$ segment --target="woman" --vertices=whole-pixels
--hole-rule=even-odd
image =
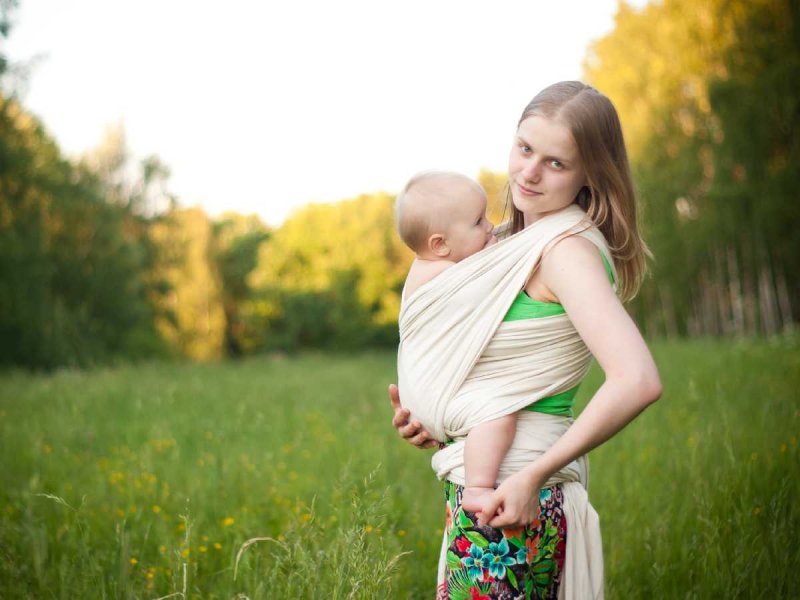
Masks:
[[[579,82],[560,82],[543,90],[528,104],[520,119],[509,159],[509,202],[512,211],[511,234],[516,233],[547,217],[579,205],[602,234],[614,263],[606,265],[599,247],[580,235],[553,238],[505,319],[565,313],[574,330],[605,372],[605,380],[577,419],[566,426],[558,438],[532,462],[501,482],[479,515],[460,509],[460,486],[447,483],[448,532],[444,580],[439,582],[439,598],[468,593],[488,598],[558,597],[570,524],[565,517],[561,484],[549,485],[557,473],[615,434],[662,394],[658,372],[646,344],[620,302],[634,297],[642,280],[648,251],[637,230],[634,192],[620,124],[615,109],[607,97]],[[402,408],[395,386],[389,388],[395,414],[392,422],[402,437],[420,448],[436,445],[418,422],[409,422],[409,412]],[[577,386],[537,402],[528,409],[566,418]],[[594,573],[590,584],[578,592],[573,584],[570,597],[602,596],[602,577]],[[518,553],[509,552],[509,539],[520,547]],[[581,531],[574,529],[572,538],[579,539]]]

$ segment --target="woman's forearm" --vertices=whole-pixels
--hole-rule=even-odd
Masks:
[[[650,404],[661,396],[661,385],[656,373],[633,378],[607,379],[599,389],[577,419],[557,442],[534,462],[524,469],[526,474],[542,484],[552,475],[574,460],[587,453],[611,437],[622,429]]]

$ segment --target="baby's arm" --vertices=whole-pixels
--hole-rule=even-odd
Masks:
[[[447,260],[442,260],[432,261],[416,259],[412,264],[406,280],[404,294],[408,298],[417,288],[431,280],[448,268],[457,263]]]
[[[466,483],[462,498],[462,505],[465,510],[472,512],[480,512],[483,507],[483,500],[494,491],[500,466],[513,441],[516,430],[517,414],[514,413],[480,424],[472,428],[467,436],[464,453]]]

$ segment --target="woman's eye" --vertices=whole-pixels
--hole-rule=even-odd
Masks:
[[[563,164],[560,161],[556,160],[552,160],[551,162],[551,166],[556,169],[559,170],[563,168]]]

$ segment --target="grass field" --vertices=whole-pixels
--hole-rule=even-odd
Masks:
[[[443,515],[441,488],[429,468],[429,455],[402,443],[391,428],[386,385],[394,379],[394,355],[388,352],[343,356],[308,354],[293,358],[272,357],[216,365],[156,364],[46,375],[0,373],[0,597],[5,598],[330,598],[432,598]],[[616,438],[593,452],[590,494],[603,526],[608,598],[800,598],[800,343],[796,337],[758,342],[695,341],[654,344],[665,390],[663,398]],[[600,375],[595,368],[580,392],[583,403],[597,386]]]

